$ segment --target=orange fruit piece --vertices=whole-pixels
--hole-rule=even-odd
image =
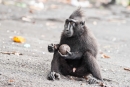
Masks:
[[[24,43],[25,41],[25,39],[21,36],[14,36],[13,39],[14,42],[20,43]]]

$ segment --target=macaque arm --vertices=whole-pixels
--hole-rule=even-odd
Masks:
[[[67,55],[62,55],[59,51],[60,56],[64,57],[66,59],[80,59],[83,53],[81,52],[68,52],[67,50]]]

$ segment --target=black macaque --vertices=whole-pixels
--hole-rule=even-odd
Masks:
[[[60,43],[58,44],[54,44],[48,45],[48,51],[50,52],[54,52],[53,59],[51,63],[51,71],[48,76],[48,79],[51,80],[60,79],[60,74],[65,75],[65,76],[68,75],[79,77],[85,77],[89,75],[90,74],[92,74],[94,78],[95,78],[100,81],[102,81],[102,78],[99,66],[97,62],[96,58],[98,51],[98,46],[95,38],[92,33],[88,29],[85,24],[84,17],[83,13],[82,13],[81,9],[78,9],[72,13],[68,19],[66,19],[63,32],[61,36]],[[59,46],[63,45],[61,44],[67,44],[71,48],[71,52],[69,52],[65,55],[62,55],[58,50]],[[89,80],[91,84],[95,82],[96,81],[91,79]]]

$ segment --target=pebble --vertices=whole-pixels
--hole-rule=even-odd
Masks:
[[[45,54],[45,52],[41,52],[44,54]]]
[[[30,44],[24,44],[24,47],[29,48],[30,46]]]

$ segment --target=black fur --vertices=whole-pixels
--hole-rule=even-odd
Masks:
[[[71,36],[67,37],[65,32],[66,30],[65,28],[62,34],[60,42],[58,46],[63,45],[61,44],[66,44],[70,46],[71,50],[71,55],[65,55],[67,56],[61,55],[60,55],[58,51],[58,47],[54,50],[54,54],[53,59],[51,65],[52,63],[51,72],[53,72],[60,73],[64,75],[70,75],[79,77],[83,77],[88,75],[91,74],[96,78],[100,80],[102,80],[102,79],[99,66],[98,66],[96,58],[98,51],[98,46],[95,38],[93,34],[87,28],[84,21],[83,20],[84,15],[80,9],[79,9],[75,11],[70,15],[69,19],[74,19],[76,20],[75,25],[72,29],[73,32],[70,33],[72,33]],[[73,68],[76,68],[76,71],[74,72],[73,73]],[[50,73],[48,78],[50,79],[51,77]],[[65,22],[65,25],[67,25],[69,24]],[[52,79],[53,81],[56,77],[53,79]]]
[[[84,15],[80,8],[79,8],[71,14],[69,18],[70,19],[75,19],[77,17],[81,18],[85,16]]]

